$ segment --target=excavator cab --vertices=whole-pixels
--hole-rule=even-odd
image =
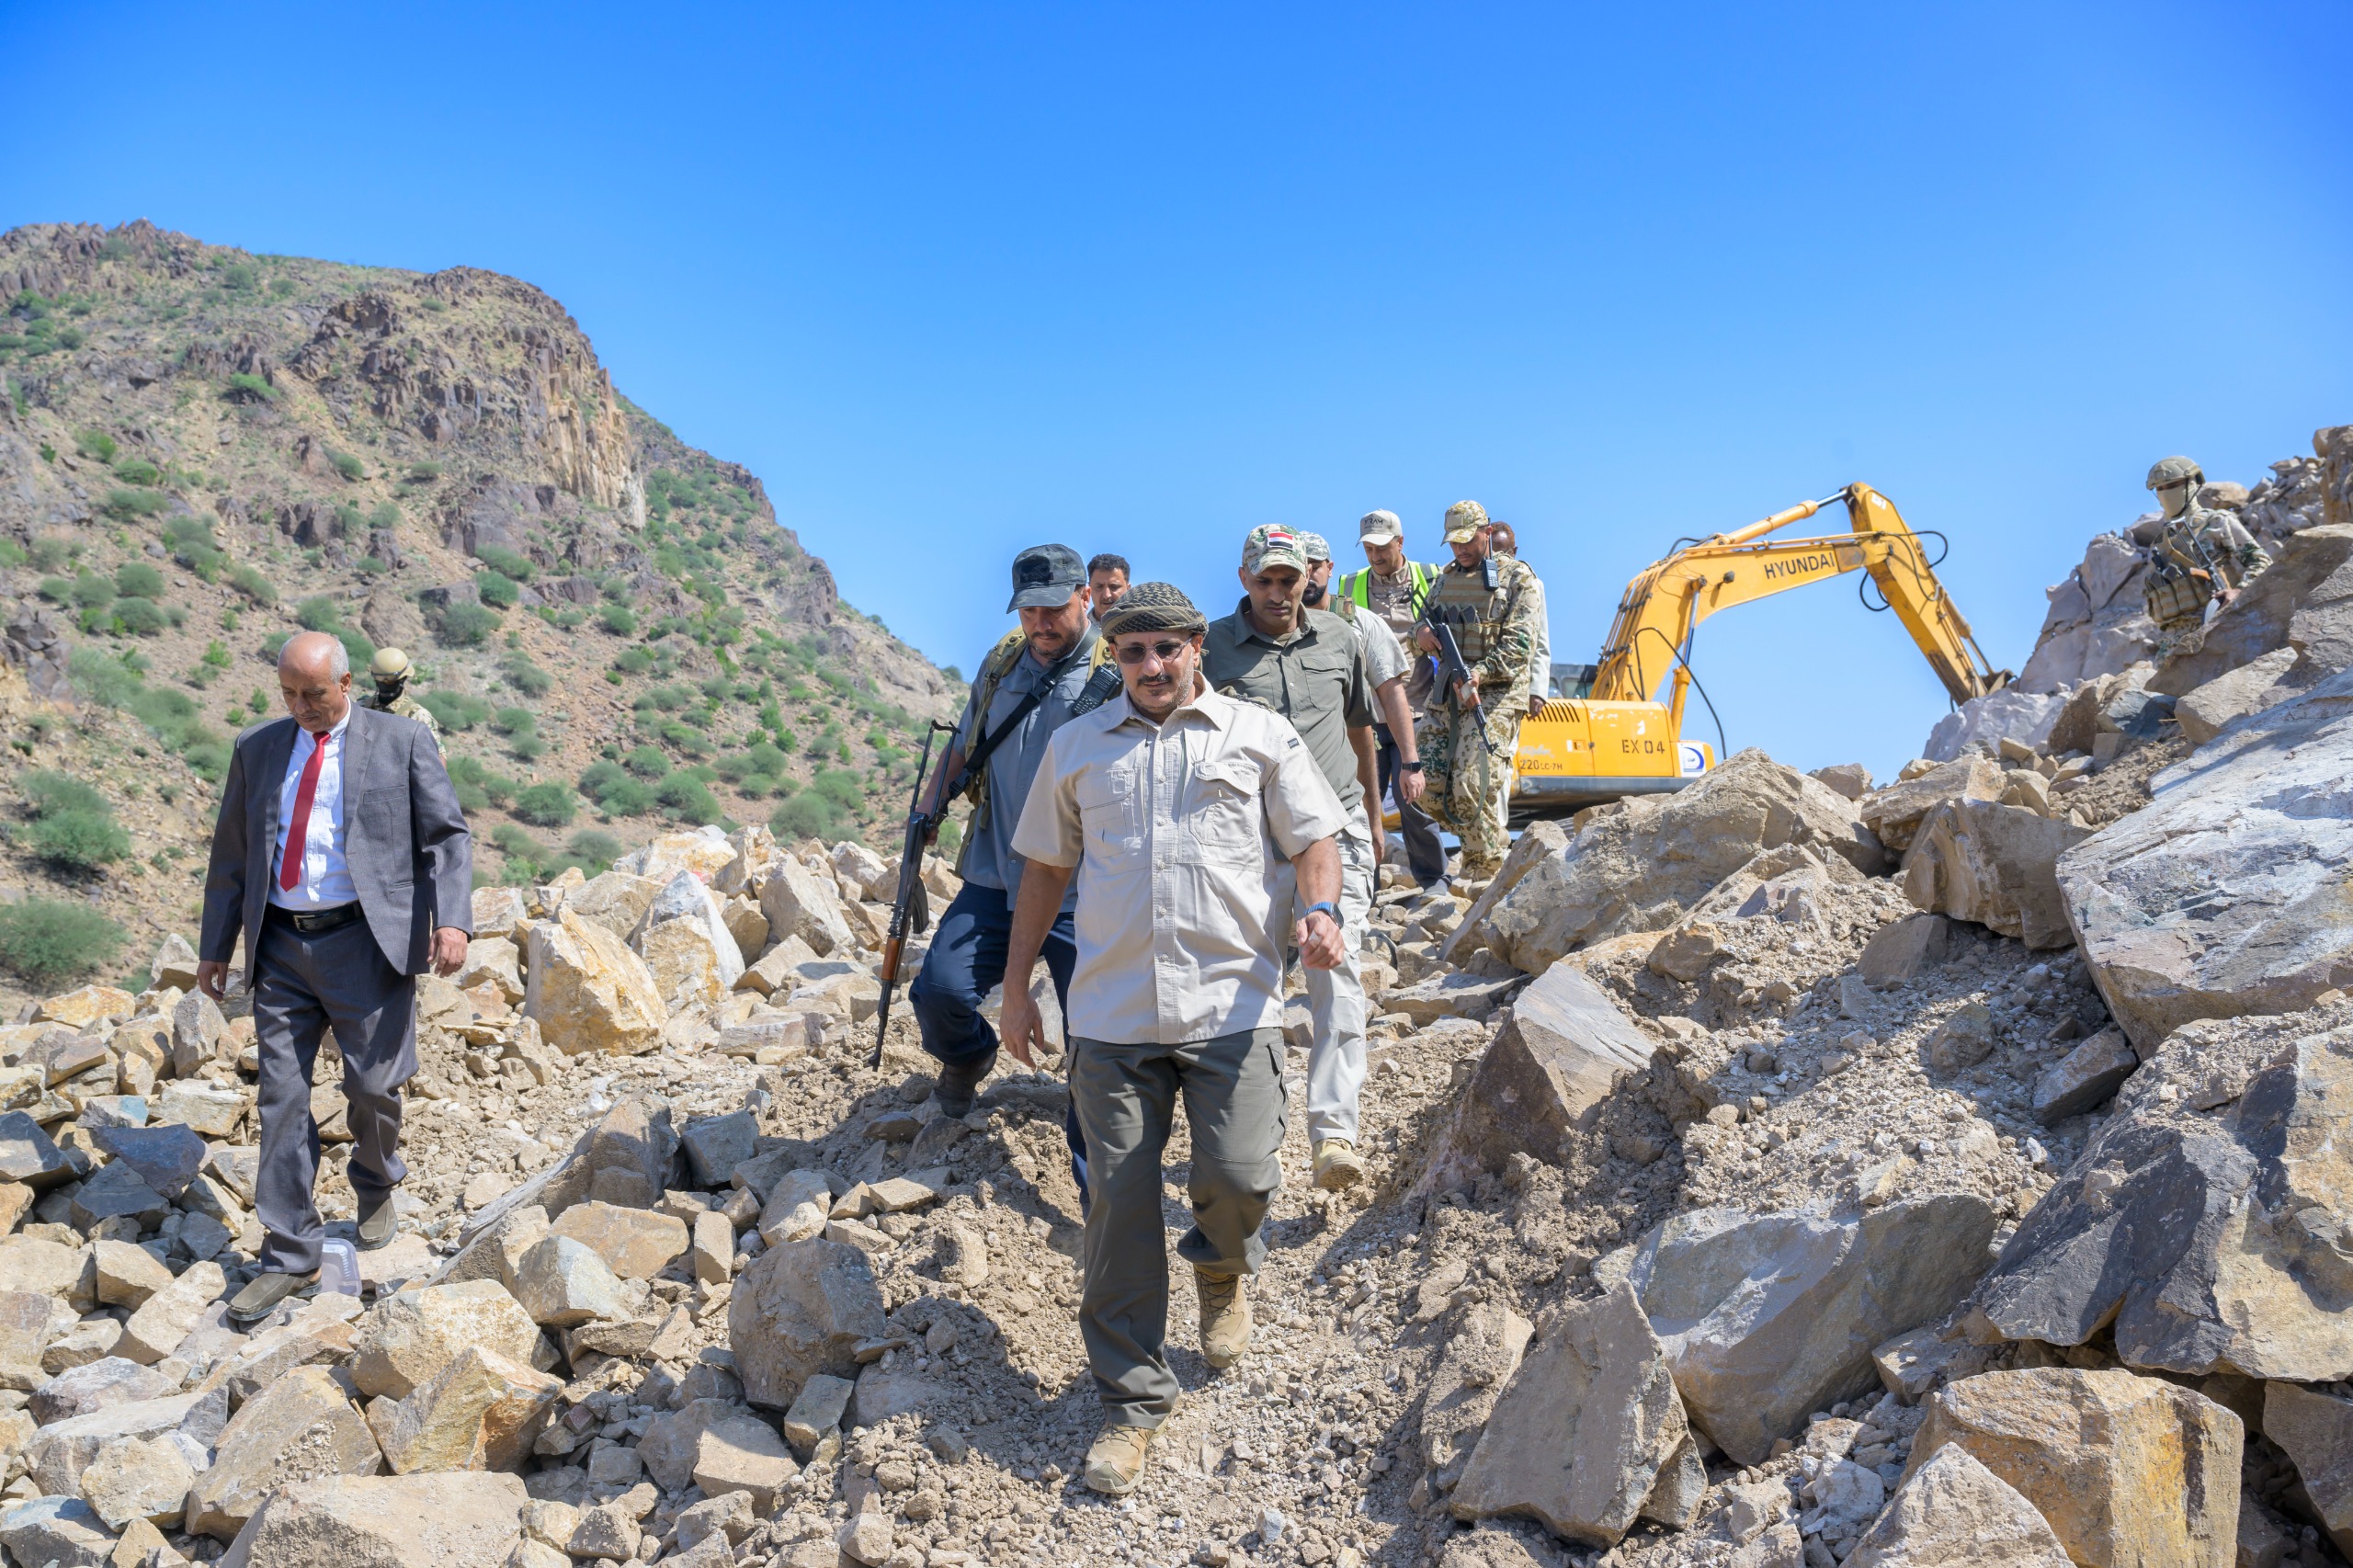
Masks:
[[[1515,764],[1514,815],[1557,815],[1627,795],[1677,790],[1717,763],[1716,749],[1682,735],[1686,699],[1695,686],[1688,662],[1697,625],[1720,610],[1859,570],[1866,571],[1892,610],[1936,670],[1955,705],[2007,685],[2012,674],[1993,668],[1935,574],[1926,536],[1914,533],[1885,496],[1857,483],[1823,500],[1805,502],[1738,530],[1688,542],[1629,583],[1597,665],[1552,665],[1548,703],[1522,726]],[[1851,533],[1786,540],[1768,537],[1835,502],[1846,504]]]

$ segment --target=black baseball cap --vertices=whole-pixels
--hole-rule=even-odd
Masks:
[[[1066,604],[1075,590],[1086,583],[1087,577],[1083,560],[1075,551],[1063,544],[1046,544],[1025,549],[1016,557],[1012,568],[1012,598],[1008,605],[1008,613],[1025,608],[1051,608]]]

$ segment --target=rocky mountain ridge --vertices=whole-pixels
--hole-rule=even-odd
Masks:
[[[23,770],[76,778],[106,797],[121,827],[102,858],[8,850],[17,893],[94,904],[145,945],[186,923],[210,790],[236,728],[277,712],[271,661],[278,641],[303,625],[341,633],[358,663],[379,644],[410,651],[475,821],[487,876],[528,882],[572,862],[595,868],[670,823],[768,821],[837,837],[904,793],[911,731],[961,701],[961,687],[838,597],[830,572],[780,525],[756,475],[691,448],[619,393],[576,323],[530,284],[467,267],[424,275],[251,254],[134,224],[23,226],[0,238],[0,588],[17,685],[0,689]]]

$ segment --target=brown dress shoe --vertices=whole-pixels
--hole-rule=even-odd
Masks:
[[[231,1322],[243,1325],[257,1322],[267,1316],[289,1298],[317,1280],[317,1271],[305,1275],[284,1273],[265,1273],[257,1276],[233,1298],[224,1314]]]

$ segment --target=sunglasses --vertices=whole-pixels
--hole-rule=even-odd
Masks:
[[[1148,655],[1159,661],[1166,662],[1189,646],[1189,641],[1161,641],[1144,645],[1120,645],[1115,650],[1115,655],[1119,663],[1124,665],[1141,665]]]

